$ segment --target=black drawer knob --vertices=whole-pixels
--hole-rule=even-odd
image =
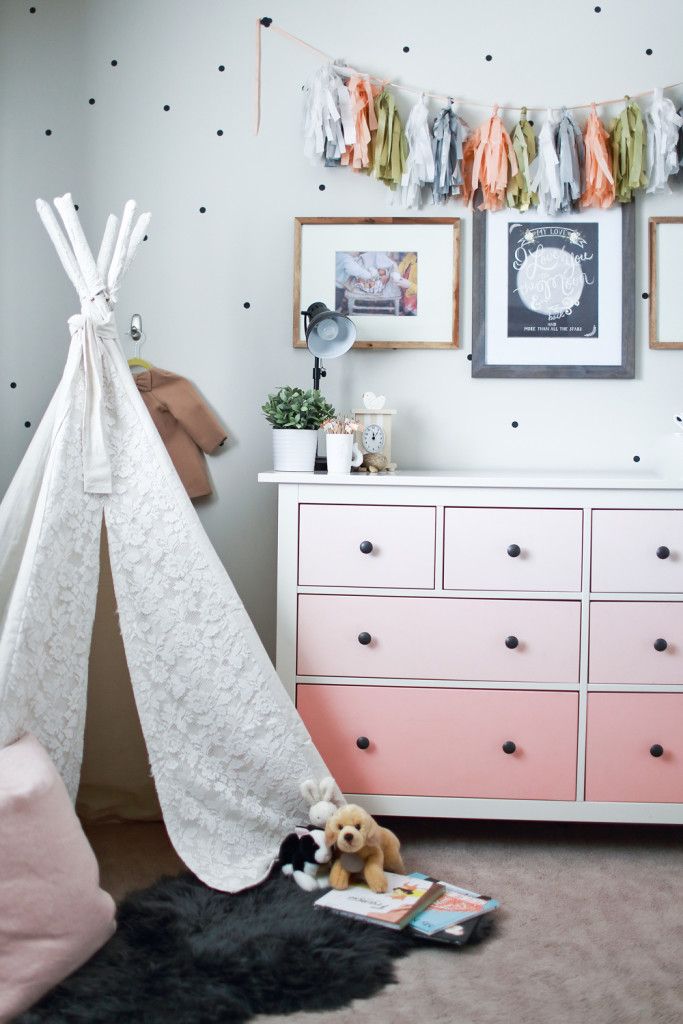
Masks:
[[[512,544],[507,547],[507,553],[510,557],[514,558],[518,557],[521,553],[521,549],[519,545],[515,544]]]
[[[650,747],[650,752],[651,756],[656,757],[660,757],[663,755],[664,751],[663,747],[659,744],[655,744]]]
[[[671,552],[669,548],[665,546],[661,546],[656,549],[656,554],[659,559],[665,559],[669,558]]]
[[[509,740],[503,743],[502,748],[503,752],[507,754],[514,754],[516,750],[516,745],[513,741]]]
[[[364,750],[368,748],[370,744],[370,740],[365,736],[361,736],[356,739],[356,744],[358,748]]]
[[[668,645],[666,640],[662,638],[655,639],[654,646],[655,651],[662,652],[667,649]]]
[[[513,649],[517,648],[519,644],[519,640],[516,636],[510,635],[505,640],[505,646],[509,649]]]
[[[360,546],[360,551],[364,554],[368,554],[372,553],[373,549],[373,544],[369,540],[365,540],[360,543],[359,548]]]
[[[364,631],[358,634],[358,642],[362,645],[370,645],[372,638],[370,633]]]

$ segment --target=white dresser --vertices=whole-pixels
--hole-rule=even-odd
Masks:
[[[683,823],[683,492],[680,485],[640,473],[623,477],[405,472],[392,475],[335,477],[320,474],[262,473],[258,481],[279,485],[277,669],[326,762],[349,799],[357,799],[373,813],[462,817]]]

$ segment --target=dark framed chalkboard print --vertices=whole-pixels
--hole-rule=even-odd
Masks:
[[[473,216],[473,330],[472,377],[597,378],[634,378],[635,369],[635,296],[634,203],[605,210],[590,210],[549,218],[538,212],[500,211],[492,214],[476,211]]]

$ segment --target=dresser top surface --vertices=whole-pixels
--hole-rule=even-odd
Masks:
[[[640,470],[631,472],[600,470],[577,471],[504,470],[500,469],[464,470],[404,470],[379,474],[355,473],[344,475],[334,475],[323,472],[263,472],[258,474],[258,482],[263,483],[376,487],[397,487],[526,488],[551,488],[629,490],[665,490],[682,491],[683,479],[667,478]]]

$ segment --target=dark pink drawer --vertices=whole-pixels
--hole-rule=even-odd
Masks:
[[[586,772],[586,800],[595,801],[663,802],[668,803],[683,802],[683,694],[657,693],[590,693],[588,697]]]
[[[560,692],[299,684],[297,688],[297,707],[327,765],[345,792],[516,799],[575,800],[576,784],[578,693]],[[514,752],[505,753],[503,744],[515,744]],[[364,749],[356,743],[360,737],[370,741]]]

